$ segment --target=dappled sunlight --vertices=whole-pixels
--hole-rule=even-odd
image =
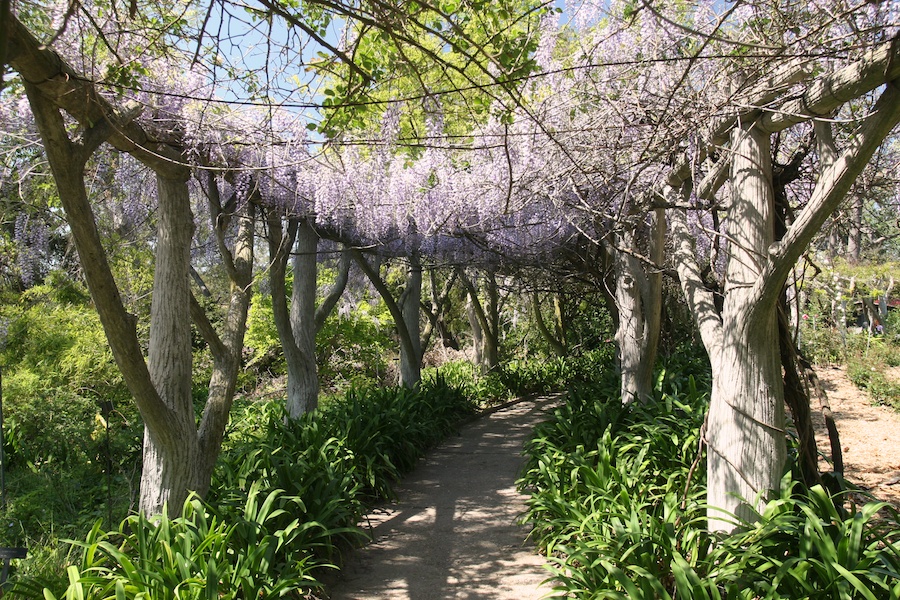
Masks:
[[[340,579],[331,589],[333,599],[407,598],[411,600],[432,600],[442,598],[512,598],[525,600],[545,596],[551,590],[539,584],[549,576],[542,566],[544,561],[527,541],[527,530],[517,525],[517,517],[525,510],[524,497],[516,491],[515,482],[522,464],[521,447],[535,423],[545,417],[543,410],[555,400],[543,398],[518,404],[477,421],[427,456],[399,486],[397,502],[377,510],[368,518],[374,542],[350,556]]]

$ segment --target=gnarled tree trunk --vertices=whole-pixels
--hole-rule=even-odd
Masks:
[[[621,378],[621,400],[626,404],[635,401],[644,402],[653,396],[653,375],[659,343],[662,309],[662,273],[661,268],[665,231],[665,219],[663,210],[657,209],[650,215],[649,243],[642,244],[650,248],[646,264],[637,257],[639,238],[633,224],[626,224],[624,229],[616,235],[618,248],[610,249],[609,255],[614,259],[616,280],[615,297],[616,308],[619,316],[616,331],[616,337]]]
[[[464,269],[460,268],[457,272],[468,294],[467,314],[473,329],[473,340],[476,345],[475,350],[476,365],[486,372],[496,368],[499,364],[499,346],[500,324],[499,310],[500,296],[495,274],[489,271],[485,277],[485,289],[486,303],[481,301],[477,287],[471,278],[466,274]]]
[[[418,315],[416,310],[416,322],[413,331],[407,326],[408,319],[412,319],[412,309],[405,313],[401,303],[395,300],[378,271],[358,250],[352,250],[350,254],[369,279],[381,296],[387,307],[394,321],[397,331],[400,344],[400,353],[402,358],[406,354],[408,367],[405,372],[401,369],[399,384],[409,388],[417,386],[420,380],[421,364],[421,342],[419,338]],[[418,267],[418,292],[410,290],[411,294],[417,294],[421,298],[421,267]],[[416,362],[410,359],[414,357],[419,357]],[[406,288],[409,289],[409,281]]]
[[[342,257],[341,266],[334,285],[318,308],[316,306],[318,250],[319,236],[308,218],[289,218],[287,230],[282,227],[282,216],[274,209],[270,209],[267,216],[270,259],[270,292],[273,304],[273,317],[282,347],[287,369],[287,388],[286,409],[289,418],[296,418],[318,407],[319,384],[316,357],[315,337],[346,286],[349,263],[349,257]],[[286,273],[291,248],[295,248],[292,259],[293,281],[290,309],[287,304]]]
[[[159,436],[149,427],[145,428],[140,510],[151,515],[166,503],[172,511],[180,510],[188,491],[203,487],[198,437],[195,432],[194,413],[191,390],[192,377],[191,328],[190,312],[184,308],[190,305],[190,248],[193,235],[193,225],[187,181],[170,179],[158,175],[158,222],[156,256],[151,314],[148,363],[151,379],[162,400],[172,412],[172,416],[181,423],[180,430],[187,430],[191,433],[171,442]]]
[[[722,313],[722,346],[713,371],[713,386],[707,431],[708,445],[708,501],[713,511],[720,509],[746,520],[752,520],[760,502],[772,490],[778,490],[786,456],[783,402],[783,390],[775,302],[758,302],[753,287],[758,280],[774,235],[774,199],[772,181],[771,148],[768,134],[750,124],[734,131],[732,138],[732,202],[729,212],[729,241],[726,272],[725,298]]]

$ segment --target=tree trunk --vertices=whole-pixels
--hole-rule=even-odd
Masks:
[[[712,530],[728,531],[733,528],[729,514],[748,521],[754,520],[754,512],[770,492],[779,488],[786,457],[783,404],[783,383],[777,341],[776,302],[761,302],[753,294],[753,285],[759,278],[768,249],[773,242],[773,196],[770,140],[767,134],[750,125],[735,130],[732,139],[732,204],[729,211],[730,238],[722,322],[722,345],[718,356],[713,358],[713,385],[707,432],[709,525]]]
[[[359,251],[354,249],[350,254],[369,279],[381,296],[387,307],[394,321],[397,331],[401,349],[401,357],[404,353],[411,357],[420,355],[421,342],[418,338],[418,326],[415,330],[416,340],[413,342],[413,334],[407,326],[407,321],[403,310],[398,302],[393,297],[389,289],[380,275],[377,269],[373,267]],[[401,383],[405,386],[411,388],[418,385],[419,381],[415,376],[418,370],[406,372],[406,379]],[[421,279],[419,279],[419,296],[421,293]],[[421,277],[421,270],[418,275]]]
[[[293,283],[290,311],[290,330],[298,352],[292,356],[296,359],[287,363],[288,375],[288,384],[287,407],[289,416],[294,418],[316,409],[318,405],[319,384],[315,348],[316,324],[317,258],[319,237],[308,217],[300,220],[296,234],[295,252],[292,259]]]
[[[852,265],[858,264],[860,260],[861,255],[863,232],[863,217],[864,199],[860,194],[853,198],[852,206],[850,208],[850,215],[847,248],[847,260]]]
[[[84,183],[84,164],[105,137],[108,124],[104,121],[84,131],[79,143],[70,141],[60,111],[29,83],[25,85],[88,285],[116,362],[145,422],[145,454],[139,508],[147,514],[159,514],[167,501],[170,514],[178,515],[189,490],[204,489],[209,484],[203,480],[191,393],[190,312],[183,309],[190,304],[189,273],[189,252],[193,225],[187,195],[187,171],[172,167],[172,179],[158,177],[159,195],[159,233],[151,319],[150,366],[144,359],[136,333],[134,317],[125,311],[98,234]]]
[[[653,393],[653,377],[660,335],[662,308],[662,278],[661,267],[665,230],[665,218],[662,210],[655,210],[651,217],[650,254],[649,259],[655,263],[644,265],[633,253],[637,251],[637,236],[633,227],[627,226],[618,236],[619,248],[609,251],[615,262],[616,281],[615,298],[619,318],[616,334],[621,380],[621,401],[626,404],[634,401],[645,402],[651,398]]]
[[[191,322],[190,312],[184,308],[190,306],[190,249],[193,233],[193,225],[187,181],[168,179],[158,175],[158,223],[155,271],[151,312],[148,367],[154,386],[179,423],[178,430],[191,432],[177,440],[160,439],[151,428],[145,428],[143,468],[141,482],[140,512],[156,515],[166,503],[172,513],[179,513],[189,491],[205,488],[200,457],[199,439],[197,435],[191,391],[192,376]]]
[[[431,308],[422,306],[428,321],[421,335],[421,344],[423,349],[427,349],[433,336],[436,331],[441,340],[442,344],[445,348],[459,349],[459,344],[445,323],[445,314],[449,311],[450,303],[450,293],[458,275],[455,271],[450,274],[445,281],[439,292],[435,268],[429,268],[429,275],[431,302]]]
[[[458,271],[460,279],[468,293],[469,302],[467,306],[467,313],[471,324],[477,321],[477,327],[473,326],[473,334],[476,344],[475,356],[477,365],[485,372],[492,370],[499,365],[499,291],[494,273],[486,274],[485,292],[487,303],[486,307],[480,300],[478,290],[475,284],[461,267]]]
[[[484,359],[483,355],[484,343],[484,335],[481,323],[482,322],[478,319],[471,294],[467,296],[466,313],[472,332],[473,346],[473,355],[472,360],[475,365],[484,370]]]
[[[417,257],[411,256],[409,260],[406,286],[401,296],[399,304],[405,326],[410,338],[410,343],[401,345],[400,352],[400,366],[399,385],[403,387],[412,388],[416,386],[421,378],[422,352],[420,325],[420,321],[422,282],[422,267]]]
[[[287,230],[283,229],[281,215],[271,208],[267,214],[270,261],[270,292],[273,304],[273,316],[282,346],[287,369],[286,409],[288,418],[295,419],[318,408],[319,383],[316,356],[315,338],[343,292],[347,282],[350,258],[346,252],[342,254],[337,279],[317,309],[316,304],[319,236],[309,218],[291,218]],[[293,284],[290,309],[287,304],[286,281],[287,261],[292,247],[296,248],[292,258]]]
[[[196,491],[201,495],[206,494],[221,446],[235,394],[237,379],[240,368],[248,313],[252,297],[255,215],[255,206],[246,201],[238,214],[237,232],[232,250],[228,250],[224,242],[224,228],[217,234],[220,240],[220,249],[231,284],[229,304],[222,326],[221,336],[213,329],[206,316],[196,302],[192,302],[192,316],[194,323],[208,343],[213,359],[213,369],[210,380],[208,397],[199,426],[200,451],[204,476]],[[219,215],[212,211],[213,219],[221,221]],[[210,171],[210,183],[215,186],[215,179]]]
[[[811,415],[810,400],[807,389],[800,377],[801,371],[799,357],[788,318],[784,310],[779,310],[778,322],[780,355],[784,376],[784,399],[791,413],[793,423],[797,434],[799,451],[797,461],[803,483],[808,488],[822,482],[818,469],[818,452]]]
[[[553,294],[554,318],[554,327],[556,334],[556,338],[562,347],[564,354],[568,354],[568,322],[566,313],[563,304],[563,297],[559,292]]]
[[[538,330],[550,346],[553,353],[557,356],[566,356],[566,349],[563,343],[548,328],[542,313],[539,294],[536,290],[531,292],[532,309],[534,314],[535,322]],[[558,298],[555,304],[555,310],[559,308]],[[559,331],[560,327],[555,324],[555,328]]]
[[[289,255],[298,237],[298,230],[306,225],[295,219],[288,222],[288,227],[285,231],[282,224],[282,216],[275,208],[267,211],[269,253],[271,266],[269,271],[270,289],[273,307],[273,316],[288,371],[286,409],[288,418],[298,418],[315,405],[318,391],[318,384],[314,351],[310,355],[308,346],[299,344],[305,336],[294,332],[291,316],[287,301],[286,282],[286,274]],[[306,270],[303,257],[297,257],[300,261],[300,272],[295,273],[295,286],[300,288],[293,293],[294,300],[302,302],[308,291],[310,274]],[[313,263],[313,296],[315,292],[315,276]]]

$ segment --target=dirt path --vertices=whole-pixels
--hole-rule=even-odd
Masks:
[[[516,518],[525,509],[524,497],[516,492],[515,481],[522,464],[522,445],[536,423],[547,418],[545,411],[556,402],[555,397],[524,401],[484,417],[464,427],[461,433],[430,453],[399,486],[397,503],[383,507],[369,516],[374,542],[349,556],[338,581],[329,587],[332,600],[435,600],[450,599],[537,600],[552,591],[540,585],[550,574],[542,568],[544,561],[526,541],[527,531],[516,525]]]
[[[429,455],[398,487],[398,502],[381,507],[368,516],[374,543],[352,553],[336,581],[329,586],[331,600],[443,600],[447,599],[536,600],[550,594],[550,587],[540,585],[550,574],[543,568],[544,561],[525,540],[527,532],[515,524],[517,516],[525,509],[524,498],[516,492],[514,483],[522,463],[521,447],[534,425],[547,417],[545,412],[557,400],[543,398],[522,402],[475,421]],[[843,367],[819,367],[817,371],[828,396],[840,434],[847,478],[881,499],[900,505],[900,415],[889,408],[872,405],[866,393],[850,382]],[[813,416],[820,452],[829,453],[829,443],[818,403],[814,401]]]
[[[865,391],[858,388],[849,380],[844,367],[818,367],[817,372],[830,401],[841,442],[847,479],[868,490],[879,499],[891,502],[900,507],[900,415],[891,409],[873,405]],[[812,412],[820,452],[829,454],[829,443],[817,402],[814,398]],[[900,373],[888,374],[896,378]]]

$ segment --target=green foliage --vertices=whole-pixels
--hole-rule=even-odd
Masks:
[[[0,544],[18,545],[50,534],[73,535],[101,516],[113,514],[121,518],[127,511],[136,486],[142,426],[109,350],[99,319],[87,301],[87,293],[81,286],[55,272],[43,285],[33,287],[10,303],[0,306],[0,319],[8,324],[6,343],[2,349],[5,469],[9,496],[4,528],[0,528]]]
[[[848,350],[847,373],[849,378],[857,386],[867,391],[873,402],[892,407],[896,410],[900,410],[900,381],[892,380],[886,373],[889,368],[900,364],[900,346],[887,336],[874,336],[865,332],[849,336]]]
[[[889,379],[884,372],[884,364],[857,359],[849,362],[847,372],[850,379],[855,385],[867,391],[873,402],[892,407],[900,412],[900,383]]]
[[[382,107],[375,101],[409,97],[415,100],[396,105],[404,113],[400,125],[400,137],[405,140],[420,140],[429,120],[439,113],[442,127],[449,134],[468,135],[473,120],[484,122],[497,108],[498,95],[518,96],[519,78],[525,77],[537,68],[532,55],[538,44],[537,28],[541,15],[549,8],[532,0],[513,3],[451,0],[430,5],[413,2],[397,5],[381,5],[374,9],[379,18],[372,24],[350,23],[354,30],[347,35],[352,41],[353,68],[326,54],[311,67],[324,79],[323,93],[326,119],[310,127],[329,137],[348,131],[371,131],[382,115]],[[467,89],[465,97],[454,94],[432,95],[435,89]],[[498,115],[506,122],[511,116],[505,112]]]
[[[283,358],[280,356],[281,348],[279,337],[275,326],[272,305],[271,295],[267,293],[261,293],[258,288],[253,295],[248,314],[247,329],[244,341],[245,346],[250,349],[250,354],[246,368],[263,372],[267,371],[271,374],[284,374]],[[279,360],[274,360],[277,354]]]
[[[694,591],[706,588],[706,593],[694,597],[717,597],[715,586],[726,592],[725,597],[746,598],[896,598],[900,592],[900,533],[897,513],[884,503],[870,502],[861,507],[853,505],[847,510],[820,486],[801,492],[786,475],[780,496],[767,503],[756,522],[748,525],[737,535],[720,540],[697,570],[708,579],[702,586],[695,582],[690,589]]]
[[[512,395],[511,391],[504,385],[498,371],[483,373],[468,360],[460,360],[442,364],[439,368],[428,368],[422,371],[422,380],[428,382],[441,378],[451,387],[460,390],[463,395],[481,406],[485,406],[510,399]]]
[[[602,378],[614,362],[613,347],[608,345],[578,356],[568,357],[556,357],[543,359],[513,360],[503,364],[498,372],[501,383],[515,396],[547,393],[563,390],[573,382],[590,382],[597,381],[598,375]]]
[[[390,366],[390,360],[396,351],[397,343],[393,337],[393,320],[380,297],[375,303],[365,300],[361,301],[347,314],[332,313],[326,320],[316,339],[321,389],[336,393],[340,393],[354,388],[375,385],[393,385],[396,381]]]
[[[538,427],[527,447],[527,466],[518,485],[531,494],[524,520],[533,527],[532,534],[554,563],[554,582],[560,598],[700,598],[704,599],[811,598],[896,598],[900,588],[900,534],[895,513],[876,516],[887,507],[879,502],[845,509],[818,486],[804,492],[786,475],[781,495],[769,501],[755,523],[743,523],[735,534],[718,540],[705,531],[704,462],[696,463],[699,431],[708,401],[708,378],[703,376],[704,366],[669,364],[658,373],[656,399],[647,405],[621,405],[613,378],[605,385],[584,386],[571,391],[566,405],[556,411],[552,420]]]
[[[888,314],[885,320],[885,330],[890,336],[891,340],[896,343],[900,343],[900,309],[893,309],[888,311]]]
[[[440,375],[422,383],[418,390],[402,388],[366,388],[349,390],[343,398],[328,403],[318,411],[295,420],[286,420],[280,405],[272,405],[263,419],[251,417],[249,429],[236,432],[237,439],[221,457],[215,488],[242,490],[259,479],[267,486],[298,491],[310,510],[310,502],[332,503],[343,494],[348,496],[345,507],[334,510],[342,515],[352,515],[360,510],[358,497],[373,498],[389,496],[391,484],[412,467],[426,450],[452,431],[461,418],[474,412],[474,405],[459,389],[448,385]],[[321,479],[322,489],[306,489],[316,484],[316,478]]]
[[[366,535],[357,526],[367,501],[390,496],[392,483],[414,466],[425,450],[451,431],[475,408],[460,392],[437,377],[417,390],[393,389],[352,390],[315,414],[287,421],[281,404],[246,405],[219,462],[213,489],[206,502],[191,497],[184,506],[181,517],[173,519],[163,515],[149,520],[140,516],[129,517],[114,531],[104,532],[98,521],[84,540],[74,544],[80,549],[80,564],[67,566],[67,578],[59,579],[37,573],[18,578],[14,592],[25,598],[122,598],[185,599],[294,597],[318,586],[318,569],[334,567],[338,548],[361,541]]]
[[[79,546],[82,550],[81,564],[67,567],[68,585],[64,589],[50,590],[36,582],[20,581],[12,590],[23,597],[55,599],[99,598],[205,599],[252,598],[281,596],[292,591],[310,587],[315,582],[304,546],[298,543],[304,528],[297,518],[280,519],[285,509],[276,508],[282,495],[278,489],[263,497],[258,488],[251,488],[240,512],[227,522],[196,498],[190,498],[184,505],[181,518],[171,519],[166,514],[150,519],[137,515],[123,521],[118,531],[103,532],[98,522]],[[287,527],[279,527],[286,519]]]
[[[572,383],[595,381],[598,376],[603,377],[613,363],[612,347],[604,347],[578,356],[567,357],[516,359],[504,363],[497,369],[484,373],[467,361],[457,361],[446,363],[435,369],[426,369],[423,373],[423,379],[427,381],[440,377],[449,385],[460,390],[464,395],[483,407],[524,395],[549,393],[563,390]]]
[[[384,383],[388,378],[390,355],[396,345],[391,336],[391,328],[385,325],[393,322],[385,306],[380,300],[373,303],[363,299],[347,314],[330,313],[316,339],[316,353],[321,388],[327,393],[340,392],[358,386]],[[283,375],[286,371],[279,337],[275,326],[270,295],[257,291],[254,295],[248,318],[248,328],[244,343],[252,351],[246,368],[262,376]],[[333,272],[327,269],[320,269],[319,278],[320,284],[333,277]]]
[[[839,364],[844,362],[846,354],[845,339],[837,328],[824,325],[824,321],[821,315],[812,314],[801,328],[801,343],[803,352],[810,361],[817,365],[830,364]]]
[[[841,333],[834,327],[827,326],[827,319],[816,313],[807,314],[802,322],[801,329],[802,350],[815,364],[846,364],[848,377],[856,386],[867,391],[873,402],[900,410],[900,381],[893,380],[887,373],[889,368],[900,366],[900,335],[895,334],[900,323],[900,311],[891,311],[886,321],[884,335],[872,335],[868,331]]]

